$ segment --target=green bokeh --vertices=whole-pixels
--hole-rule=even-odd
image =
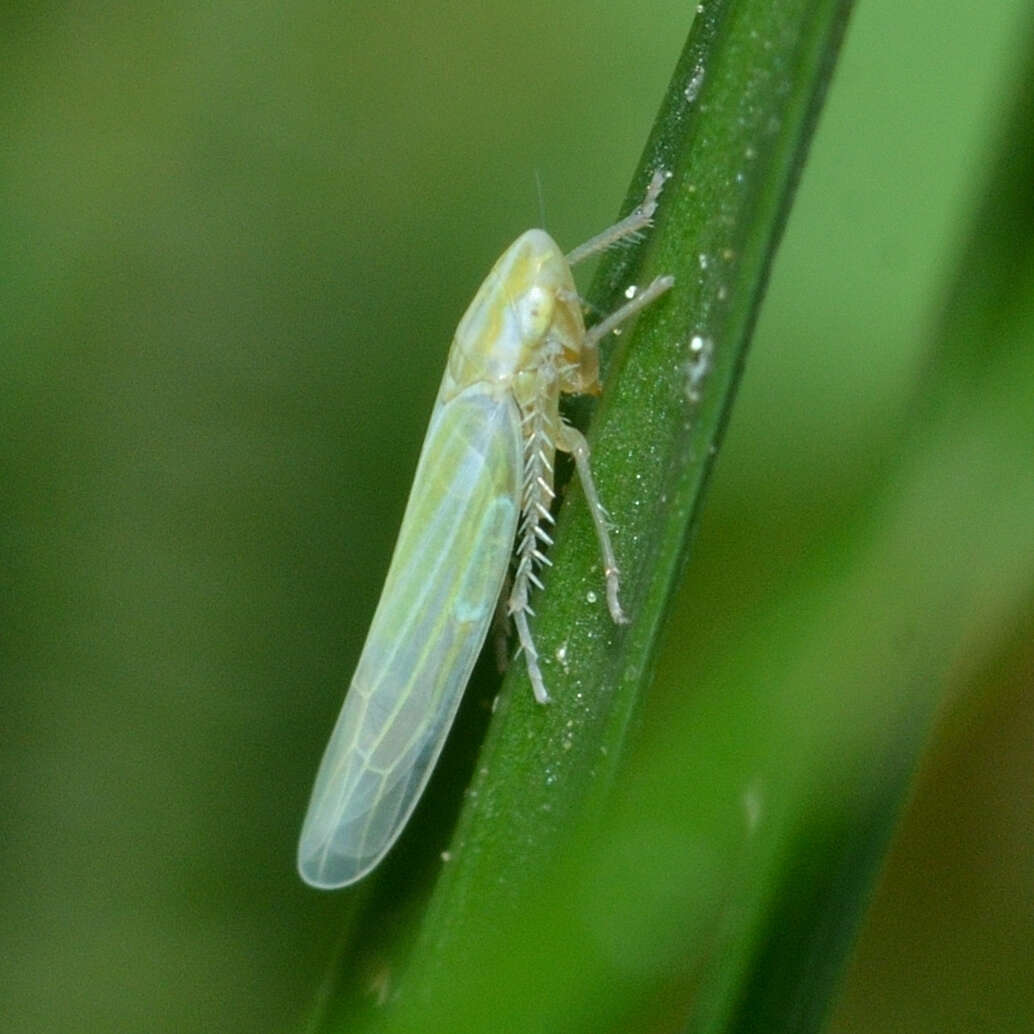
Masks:
[[[316,763],[373,607],[452,327],[491,261],[516,233],[543,218],[562,244],[576,244],[615,214],[689,24],[691,4],[580,3],[485,6],[466,3],[128,6],[17,8],[4,17],[0,206],[0,339],[3,343],[0,666],[4,830],[0,895],[0,1024],[6,1032],[286,1030],[305,1012],[327,966],[346,899],[308,893],[293,876],[293,844]],[[660,671],[793,569],[813,530],[844,511],[875,472],[916,379],[1009,91],[1025,4],[896,6],[883,0],[859,5],[784,242],[697,546],[678,633]],[[951,712],[879,900],[837,1022],[844,1031],[1020,1030],[1029,1019],[1030,927],[1018,928],[1012,903],[1032,900],[1034,880],[1019,845],[1030,842],[1031,756],[1032,707],[1012,676]],[[960,888],[949,914],[903,893],[927,869]],[[946,1023],[977,1001],[981,1023]],[[1001,849],[959,851],[993,833]]]

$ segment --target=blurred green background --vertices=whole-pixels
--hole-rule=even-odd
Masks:
[[[3,146],[0,152],[0,332],[6,363],[0,386],[2,849],[0,900],[0,1026],[5,1031],[284,1031],[304,1016],[329,965],[347,896],[307,892],[293,875],[294,842],[313,774],[376,599],[452,328],[489,265],[517,232],[542,221],[570,247],[614,218],[692,16],[689,3],[528,3],[497,8],[459,1],[399,4],[13,5],[0,20]],[[1026,38],[1025,3],[896,5],[877,0],[858,6],[777,263],[729,434],[720,459],[661,672],[792,571],[813,533],[849,511],[901,423],[978,195]],[[1002,669],[969,679],[948,702],[860,945],[834,1025],[836,1031],[1027,1031],[1032,1020],[1034,731],[1029,635],[1002,645]]]

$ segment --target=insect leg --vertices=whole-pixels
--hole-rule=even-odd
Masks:
[[[539,655],[534,643],[527,620],[528,610],[526,605],[521,608],[512,610],[515,625],[517,629],[520,646],[525,656],[529,675],[536,701],[541,704],[550,703],[550,697],[545,685],[539,664]]]
[[[608,609],[614,622],[620,624],[628,623],[628,619],[621,608],[618,596],[619,586],[619,570],[610,537],[607,514],[600,501],[589,463],[589,448],[585,438],[576,428],[564,424],[557,435],[556,446],[572,455],[594,523],[603,561],[606,582]]]
[[[673,276],[667,275],[655,278],[647,288],[598,323],[586,330],[586,340],[590,346],[595,346],[617,327],[647,306],[672,287],[675,281]]]
[[[640,231],[649,226],[657,206],[657,200],[669,175],[665,172],[657,171],[653,175],[642,203],[626,217],[573,250],[566,257],[568,264],[572,266],[597,253],[605,250],[618,241],[624,239],[637,237]]]
[[[509,645],[508,638],[510,613],[508,607],[508,599],[510,595],[512,579],[508,571],[496,608],[491,627],[491,635],[497,670],[500,674],[505,673],[509,665]]]

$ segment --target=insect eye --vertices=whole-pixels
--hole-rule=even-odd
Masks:
[[[521,307],[522,336],[528,339],[538,339],[544,336],[552,323],[555,307],[555,298],[551,292],[540,286],[533,286],[527,292],[522,300]]]

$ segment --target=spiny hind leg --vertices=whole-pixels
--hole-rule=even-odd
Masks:
[[[531,612],[527,605],[526,600],[521,604],[516,603],[511,596],[510,606],[517,632],[521,651],[524,655],[526,662],[530,681],[536,701],[541,704],[550,703],[550,697],[544,681],[539,663],[539,654],[532,637],[528,621],[528,616]]]

